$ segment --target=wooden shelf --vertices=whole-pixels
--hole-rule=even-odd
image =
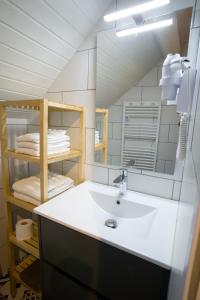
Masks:
[[[32,210],[37,206],[35,205],[30,203],[17,198],[15,198],[12,194],[8,196],[7,197],[7,202],[8,202],[16,206],[26,210],[30,212],[34,211]]]
[[[29,288],[28,283],[29,283],[28,279],[26,285],[20,278],[20,272],[23,271],[22,277],[25,278],[31,277],[30,272],[34,272],[34,267],[37,270],[38,261],[28,268],[27,266],[33,263],[33,258],[23,261],[21,265],[16,266],[16,261],[14,247],[15,246],[21,249],[35,258],[39,258],[38,230],[34,227],[34,235],[32,239],[21,241],[17,240],[13,230],[14,227],[12,215],[12,204],[30,212],[37,206],[14,197],[11,191],[10,184],[10,179],[9,158],[16,159],[38,164],[40,168],[40,195],[43,203],[48,200],[48,164],[75,158],[79,158],[77,174],[77,179],[73,179],[78,183],[84,181],[84,168],[85,134],[84,121],[85,115],[84,108],[79,106],[51,102],[46,99],[35,99],[33,100],[21,100],[11,101],[13,100],[0,101],[0,119],[1,151],[3,179],[3,186],[7,201],[9,247],[10,259],[10,268],[11,272],[10,281],[11,282],[10,287],[13,298],[16,296],[16,287],[15,280],[21,282]],[[7,125],[8,111],[14,110],[16,112],[20,112],[23,110],[37,111],[39,115],[40,139],[40,156],[37,157],[25,154],[17,153],[12,149],[8,149],[8,132]],[[80,150],[74,149],[48,156],[48,138],[49,112],[55,112],[53,111],[68,112],[79,112],[80,125],[79,144]],[[27,267],[27,270],[22,270]]]
[[[0,106],[9,108],[20,109],[20,110],[24,109],[37,110],[39,111],[41,107],[41,105],[44,99],[37,99],[33,100],[15,100],[17,101],[10,100],[2,101],[0,104]],[[66,111],[83,112],[84,108],[79,106],[64,104],[48,101],[48,107],[49,111]]]
[[[101,150],[106,148],[104,147],[106,147],[104,143],[98,143],[100,144],[95,144],[95,151]]]
[[[66,152],[65,152],[54,155],[49,155],[48,158],[48,164],[54,163],[59,161],[68,160],[74,158],[80,157],[82,154],[80,150],[71,150]]]
[[[79,150],[71,150],[69,151],[68,151],[48,156],[48,161],[47,159],[48,164],[49,164],[57,162],[74,158],[82,156],[81,155],[81,151]],[[15,159],[27,161],[38,164],[40,164],[40,157],[19,153],[18,153],[14,150],[7,150],[6,152],[6,156],[9,157],[11,157]]]
[[[9,241],[14,245],[20,248],[26,252],[32,255],[37,258],[39,258],[40,257],[39,252],[38,232],[38,227],[36,223],[34,221],[33,224],[33,237],[30,239],[21,241],[17,239],[14,233],[11,233],[9,236]]]
[[[68,111],[81,112],[83,111],[83,107],[72,105],[62,104],[54,102],[52,102],[48,101],[48,106],[50,111]]]
[[[20,264],[16,266],[15,270],[12,271],[11,276],[13,276],[17,282],[21,283],[22,284],[27,288],[32,290],[32,292],[41,298],[41,292],[39,292],[35,290],[29,284],[28,286],[24,280],[22,280],[21,275],[22,272],[29,267],[30,267],[31,264],[36,261],[36,258],[30,255],[28,257],[23,260]],[[39,280],[40,280],[40,278],[36,278]]]

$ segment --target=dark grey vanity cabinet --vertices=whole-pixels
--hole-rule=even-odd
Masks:
[[[100,299],[127,300],[145,300],[149,299],[158,300],[165,300],[167,297],[167,292],[170,272],[164,268],[133,255],[129,254],[105,243],[95,239],[42,217],[40,217],[40,241],[41,255],[43,300],[69,299],[86,300]]]

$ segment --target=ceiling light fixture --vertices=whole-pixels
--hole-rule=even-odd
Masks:
[[[120,37],[126,36],[134,34],[143,32],[157,29],[169,26],[173,24],[173,18],[162,21],[156,22],[141,26],[138,26],[123,30],[116,32],[117,36]]]
[[[154,1],[150,1],[137,6],[131,7],[130,8],[118,11],[115,12],[104,16],[104,20],[107,22],[109,22],[117,20],[130,16],[134,15],[150,10],[166,5],[170,3],[170,0],[152,0]]]

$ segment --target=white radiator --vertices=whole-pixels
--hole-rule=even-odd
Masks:
[[[154,171],[155,169],[158,141],[160,118],[160,113],[161,107],[160,103],[156,102],[141,103],[135,102],[125,102],[123,112],[123,119],[122,142],[121,159],[121,163],[123,167],[131,166],[135,168]]]

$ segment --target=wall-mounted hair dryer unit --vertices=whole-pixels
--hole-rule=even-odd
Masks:
[[[168,104],[177,104],[177,112],[182,113],[190,113],[192,102],[194,90],[196,71],[195,69],[191,69],[190,62],[189,58],[185,57],[181,57],[180,54],[168,54],[163,64],[162,73],[162,77],[160,81],[160,85],[162,88],[162,101]]]

